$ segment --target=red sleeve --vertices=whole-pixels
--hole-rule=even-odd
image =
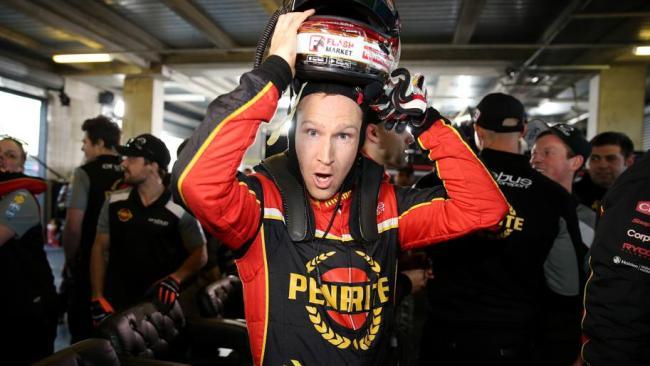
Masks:
[[[425,150],[429,150],[428,158],[435,162],[436,170],[444,185],[444,189],[396,191],[399,210],[398,224],[400,245],[403,250],[408,250],[463,236],[476,230],[494,228],[506,214],[508,209],[507,202],[491,175],[454,128],[440,119],[417,139],[419,144]]]
[[[275,59],[265,62],[261,69],[243,75],[237,89],[230,93],[220,96],[210,104],[206,117],[181,153],[173,171],[173,186],[176,200],[190,210],[208,232],[233,249],[238,249],[254,238],[261,222],[261,191],[253,188],[252,179],[243,178],[237,179],[237,170],[248,147],[253,143],[259,126],[262,121],[267,122],[273,117],[281,92],[290,80],[291,72],[285,61]]]

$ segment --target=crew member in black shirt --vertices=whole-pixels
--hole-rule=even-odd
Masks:
[[[42,180],[25,176],[22,172],[26,157],[22,142],[10,137],[0,139],[0,286],[2,293],[0,304],[0,321],[3,339],[0,343],[0,356],[4,365],[27,365],[53,352],[57,324],[56,293],[51,269],[44,250],[44,240],[39,206],[34,195],[46,191],[46,183]]]
[[[430,317],[423,334],[421,365],[532,365],[536,337],[539,333],[538,323],[541,318],[542,304],[546,291],[543,265],[558,233],[560,218],[564,216],[575,240],[580,240],[575,209],[571,214],[569,195],[562,187],[531,168],[527,158],[519,153],[519,140],[525,129],[525,113],[523,105],[515,98],[506,94],[497,93],[486,96],[477,107],[475,131],[477,145],[481,151],[480,158],[492,173],[510,205],[509,213],[500,224],[502,229],[498,234],[483,232],[431,248],[435,278],[428,283],[430,310]]]
[[[125,182],[134,187],[114,192],[105,202],[98,221],[96,238],[93,246],[91,260],[92,310],[93,320],[97,323],[115,310],[121,310],[145,298],[146,294],[151,290],[155,301],[165,310],[170,308],[179,296],[181,284],[202,268],[207,258],[204,235],[197,221],[179,206],[172,201],[171,193],[163,182],[167,175],[167,167],[170,161],[169,151],[161,140],[150,134],[143,134],[132,139],[124,146],[117,147],[118,152],[125,157],[123,163]]]
[[[650,153],[646,153],[643,157],[622,174],[606,194],[602,202],[600,218],[591,252],[590,266],[592,271],[585,290],[585,316],[583,322],[583,331],[585,340],[582,355],[586,365],[597,366],[622,365],[629,366],[650,366]]]
[[[119,145],[121,132],[117,124],[103,115],[84,121],[82,128],[84,135],[82,148],[86,163],[75,169],[67,204],[66,220],[63,233],[63,244],[66,257],[67,283],[69,287],[68,314],[68,323],[72,344],[92,336],[92,321],[90,311],[90,253],[95,238],[98,216],[105,199],[111,191],[116,190],[123,179],[121,160],[114,148]]]

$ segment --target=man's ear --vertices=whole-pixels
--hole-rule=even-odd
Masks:
[[[570,167],[574,172],[578,171],[582,166],[584,162],[584,157],[581,155],[577,155],[569,159]]]
[[[366,140],[367,140],[375,144],[378,144],[380,139],[378,129],[383,127],[381,127],[375,124],[369,123],[366,128]]]
[[[635,158],[635,154],[631,154],[628,158],[625,159],[625,167],[628,168],[634,163]]]

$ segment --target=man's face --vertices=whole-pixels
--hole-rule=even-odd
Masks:
[[[152,169],[154,168],[153,164],[147,164],[144,157],[124,157],[122,162],[122,166],[124,170],[124,177],[125,183],[131,185],[136,186],[145,182],[148,176],[152,173]]]
[[[13,173],[22,172],[24,163],[23,158],[22,151],[20,147],[16,142],[9,139],[0,140],[0,172],[8,172]]]
[[[299,163],[301,174],[308,192],[314,199],[325,200],[334,196],[341,186],[356,158],[359,143],[362,120],[362,111],[351,99],[340,95],[328,95],[317,93],[306,96],[299,104],[297,114],[296,139],[296,151]]]
[[[530,162],[532,167],[556,182],[561,182],[568,179],[572,179],[575,172],[574,165],[571,160],[578,157],[567,158],[569,152],[567,147],[560,138],[554,135],[546,135],[536,140],[531,152],[531,158]]]
[[[100,151],[103,146],[103,143],[100,139],[97,144],[93,144],[85,132],[82,142],[82,146],[81,150],[84,152],[85,160],[88,161],[94,160],[98,156]]]
[[[383,122],[377,129],[377,134],[379,138],[379,142],[378,145],[382,152],[383,163],[389,167],[398,169],[407,166],[407,155],[406,150],[410,144],[414,142],[414,139],[411,133],[406,130],[400,133],[397,133],[394,128],[389,131],[385,129]]]
[[[626,160],[621,151],[620,145],[603,145],[601,146],[593,146],[591,155],[588,161],[588,170],[590,177],[595,184],[604,188],[608,188],[612,186],[614,182],[623,172],[631,162],[631,158]]]

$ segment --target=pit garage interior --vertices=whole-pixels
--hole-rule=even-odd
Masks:
[[[281,0],[1,0],[0,9],[0,132],[28,141],[27,173],[60,182],[68,180],[74,168],[83,161],[81,122],[102,113],[121,123],[124,140],[147,131],[164,139],[175,161],[176,148],[200,123],[211,100],[235,88],[242,73],[251,69],[257,40],[273,12],[281,5]],[[643,0],[395,0],[402,22],[402,48],[400,65],[424,75],[430,103],[456,124],[471,121],[473,110],[483,96],[493,91],[516,95],[527,108],[529,121],[576,124],[589,138],[601,131],[614,130],[624,132],[632,139],[638,151],[650,149],[650,77],[650,1]],[[265,136],[286,116],[290,100],[285,92],[274,121],[263,129],[242,164],[249,168],[266,156]],[[61,272],[61,254],[53,264],[53,272]],[[67,345],[64,334],[57,342],[57,349]],[[56,203],[46,202],[45,207],[56,207]]]

